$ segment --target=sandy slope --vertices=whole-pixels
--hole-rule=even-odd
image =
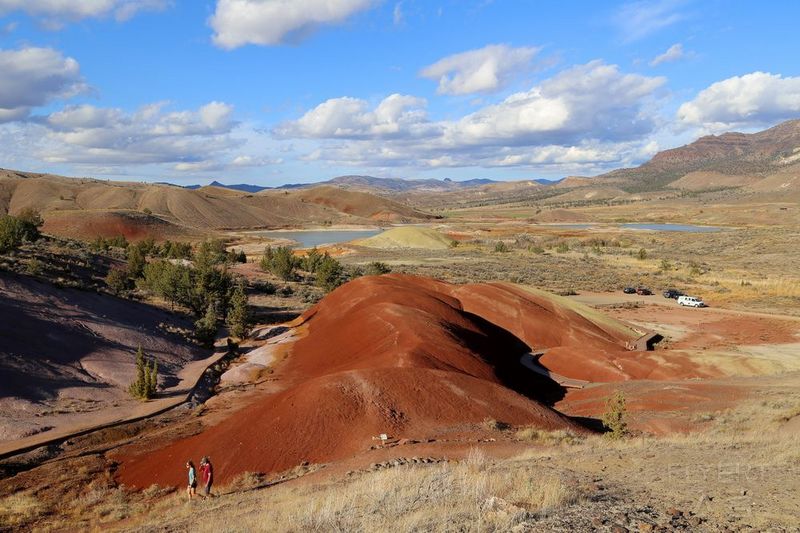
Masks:
[[[451,240],[433,229],[420,227],[397,227],[386,231],[373,237],[361,240],[353,243],[371,248],[389,249],[408,248],[414,248],[434,250],[443,250],[450,247]]]
[[[0,387],[0,440],[14,439],[53,427],[78,424],[83,419],[112,406],[136,405],[125,390],[135,374],[134,354],[140,344],[147,354],[158,359],[162,387],[172,387],[178,383],[178,374],[186,364],[201,357],[204,353],[176,336],[159,330],[158,323],[176,323],[175,317],[153,307],[91,292],[57,288],[28,278],[0,273]]]

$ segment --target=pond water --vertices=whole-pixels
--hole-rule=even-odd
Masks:
[[[376,229],[371,230],[309,230],[258,232],[260,236],[276,239],[288,239],[297,243],[294,247],[305,248],[311,248],[317,246],[336,244],[353,240],[369,238],[382,232],[384,230]]]
[[[703,226],[687,224],[676,224],[642,223],[608,224],[599,223],[597,224],[586,223],[566,223],[562,224],[548,224],[548,226],[560,228],[581,229],[599,228],[597,229],[618,227],[623,229],[674,232],[707,233],[723,231],[723,228],[711,226]]]
[[[722,230],[722,228],[710,226],[702,226],[683,224],[659,224],[637,223],[632,223],[628,224],[622,224],[622,227],[627,229],[642,230],[673,232],[708,233],[713,232],[718,232]]]

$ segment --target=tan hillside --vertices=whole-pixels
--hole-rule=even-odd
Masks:
[[[584,177],[578,176],[568,176],[559,182],[553,185],[553,187],[560,188],[569,188],[580,187],[584,186],[591,185],[593,178]]]
[[[58,176],[2,171],[0,175],[0,212],[13,214],[29,207],[41,211],[47,223],[46,230],[72,237],[92,237],[118,231],[130,237],[173,235],[209,230],[294,226],[310,223],[373,223],[377,221],[395,221],[400,222],[424,220],[433,217],[402,204],[367,193],[343,190],[333,187],[324,187],[291,193],[250,194],[220,187],[204,187],[194,190],[169,185],[67,178]]]
[[[301,202],[315,204],[336,210],[347,214],[361,217],[376,221],[405,222],[413,220],[428,219],[435,218],[415,209],[392,200],[388,199],[365,192],[350,190],[332,186],[320,186],[307,189],[303,189],[291,192],[287,196],[285,192],[265,191],[259,195],[272,198],[284,196],[293,199],[297,199]]]
[[[793,165],[780,171],[770,175],[757,182],[748,185],[745,190],[762,193],[796,193],[800,192],[800,165]]]
[[[759,178],[754,176],[740,175],[730,175],[719,172],[711,171],[695,171],[687,174],[681,178],[668,185],[672,188],[696,191],[718,188],[740,187],[752,184],[758,182]]]
[[[585,187],[571,190],[548,200],[552,202],[560,202],[558,201],[569,202],[592,201],[618,199],[627,197],[629,194],[619,189],[608,187]]]

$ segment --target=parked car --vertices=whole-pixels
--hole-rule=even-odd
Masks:
[[[636,293],[636,289],[632,287],[626,287],[622,290],[626,294],[634,294]]]
[[[663,296],[666,298],[677,299],[681,296],[684,296],[685,294],[675,289],[668,289],[663,292]]]
[[[636,290],[636,294],[639,295],[652,295],[653,293],[648,288],[644,287],[638,287]]]
[[[706,305],[702,299],[695,297],[683,295],[683,296],[678,297],[678,304],[684,306],[696,307],[698,308],[702,307],[706,307]]]

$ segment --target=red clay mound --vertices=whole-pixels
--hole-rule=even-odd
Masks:
[[[630,352],[625,349],[625,343],[633,338],[630,332],[594,321],[572,308],[561,305],[554,297],[533,293],[511,284],[494,283],[461,286],[453,289],[452,294],[458,298],[466,311],[477,314],[515,335],[534,350],[547,350],[538,361],[549,370],[567,377],[589,381],[613,381],[649,377],[652,371],[652,363],[641,361],[641,352]]]
[[[373,436],[383,432],[397,438],[434,438],[455,431],[468,430],[488,417],[514,424],[532,424],[545,429],[580,428],[536,399],[536,388],[527,387],[523,395],[511,375],[521,376],[519,358],[529,348],[513,335],[472,312],[465,311],[453,285],[417,277],[392,275],[360,278],[334,291],[300,319],[308,325],[308,334],[293,345],[291,356],[276,373],[287,386],[281,393],[267,395],[200,434],[133,457],[121,457],[119,476],[124,484],[142,487],[155,483],[176,486],[182,484],[184,460],[211,454],[222,482],[246,471],[274,472],[293,467],[302,461],[328,462],[369,450]],[[529,385],[535,379],[524,374]]]
[[[177,238],[198,233],[188,228],[181,227],[157,217],[134,211],[50,211],[45,216],[44,232],[56,235],[79,239],[93,239],[99,236],[109,238],[121,235],[132,241],[142,240],[151,237],[155,239]]]

